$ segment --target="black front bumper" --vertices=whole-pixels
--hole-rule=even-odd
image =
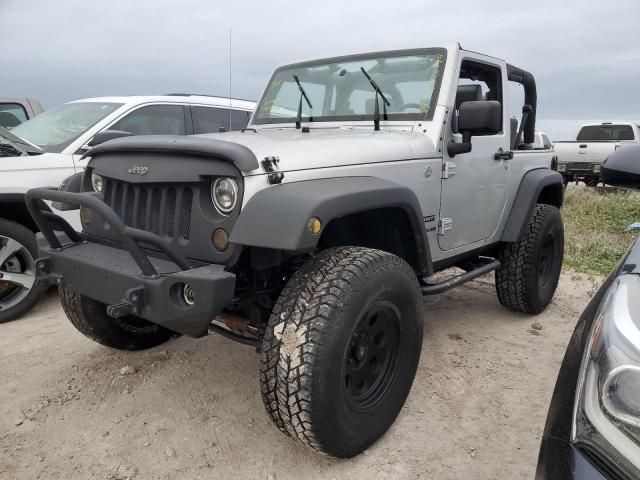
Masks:
[[[195,337],[206,334],[211,320],[232,302],[235,288],[235,275],[224,270],[224,266],[215,264],[193,268],[188,260],[172,252],[169,245],[160,237],[151,233],[126,226],[114,211],[92,193],[72,193],[43,188],[29,190],[26,196],[27,206],[48,244],[39,248],[39,258],[37,264],[41,281],[53,283],[61,283],[85,296],[105,304],[110,315],[114,317],[133,314],[179,333]],[[124,249],[87,241],[82,235],[72,229],[62,218],[40,208],[40,200],[57,201],[80,205],[91,210],[109,224],[120,237]],[[140,244],[151,245],[165,253],[169,260],[151,257],[145,253]],[[195,301],[190,306],[184,301],[182,293],[185,285],[191,287]],[[53,230],[62,231],[71,241],[63,244]]]

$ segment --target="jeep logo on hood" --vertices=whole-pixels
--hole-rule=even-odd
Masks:
[[[130,174],[134,174],[139,175],[141,176],[146,174],[149,169],[147,166],[140,166],[134,165],[128,169],[128,173]]]

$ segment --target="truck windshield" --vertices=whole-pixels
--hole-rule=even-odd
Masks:
[[[296,121],[300,92],[294,77],[297,77],[309,98],[312,108],[303,101],[302,120],[317,122],[340,121],[372,121],[376,94],[361,68],[365,69],[373,79],[390,103],[387,108],[388,120],[431,120],[437,100],[446,53],[443,49],[416,50],[348,56],[327,60],[308,62],[281,67],[274,73],[256,111],[253,123],[260,124],[292,123]]]
[[[634,140],[634,133],[632,127],[629,125],[615,125],[608,124],[604,125],[590,125],[582,127],[577,137],[577,141],[607,141],[630,140]]]
[[[76,139],[91,127],[123,104],[117,103],[93,102],[75,102],[61,105],[29,120],[13,128],[12,133],[50,152],[60,153]]]

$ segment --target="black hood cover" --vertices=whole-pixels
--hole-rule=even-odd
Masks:
[[[82,157],[94,157],[104,153],[127,152],[150,152],[178,153],[191,156],[210,157],[232,163],[241,171],[249,171],[259,168],[259,163],[253,151],[243,145],[218,139],[171,135],[141,135],[137,136],[125,137],[110,140],[88,150]]]

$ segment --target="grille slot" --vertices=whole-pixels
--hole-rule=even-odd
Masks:
[[[171,238],[179,238],[189,241],[193,196],[193,189],[189,186],[144,186],[137,184],[132,184],[111,179],[105,179],[104,194],[104,202],[114,210],[126,225]]]

